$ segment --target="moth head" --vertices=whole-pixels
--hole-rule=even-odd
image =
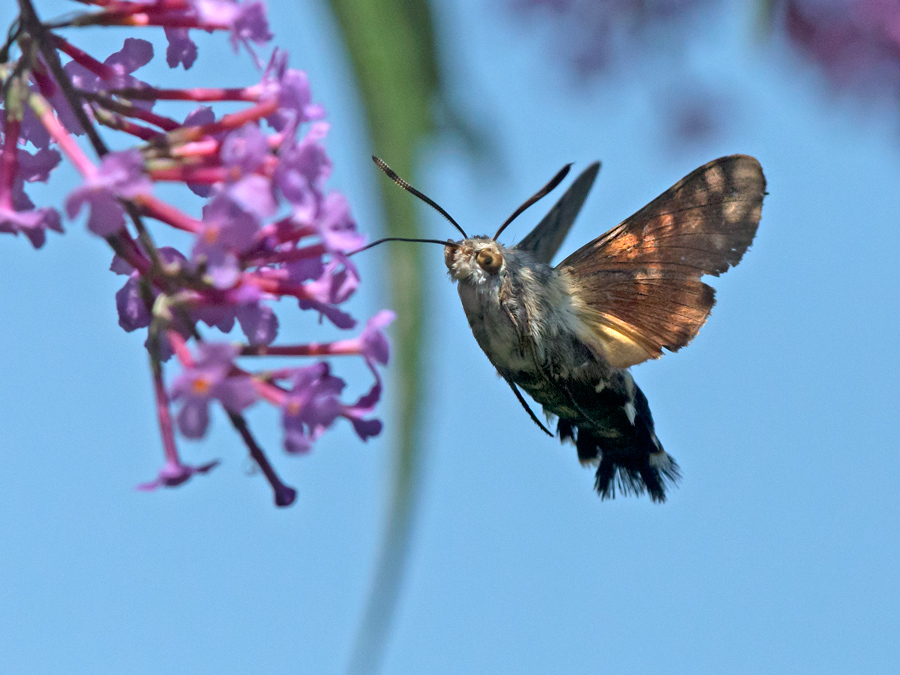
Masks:
[[[445,247],[445,263],[452,279],[459,281],[481,282],[497,276],[501,272],[504,262],[502,247],[493,240],[486,237],[476,237],[461,241]]]

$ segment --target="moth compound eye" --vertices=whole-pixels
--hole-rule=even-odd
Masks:
[[[502,257],[496,252],[487,249],[483,249],[476,255],[476,260],[479,266],[486,272],[492,275],[497,274],[502,264]]]
[[[445,246],[444,257],[445,263],[448,268],[451,268],[455,259],[456,247],[450,246]]]

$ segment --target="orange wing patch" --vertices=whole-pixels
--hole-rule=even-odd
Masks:
[[[765,181],[759,162],[750,156],[738,155],[718,159],[699,168],[628,219],[572,254],[556,268],[569,283],[575,309],[586,328],[586,335],[581,337],[617,367],[625,368],[688,345],[705,322],[714,303],[714,289],[701,281],[703,275],[717,276],[738,263],[755,237],[765,191]]]

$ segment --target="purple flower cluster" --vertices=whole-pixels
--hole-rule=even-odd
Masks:
[[[193,467],[181,461],[175,442],[175,428],[189,439],[203,438],[210,424],[210,403],[222,406],[272,486],[279,506],[293,502],[295,491],[281,483],[247,427],[242,412],[260,400],[280,409],[287,452],[307,452],[324,432],[343,417],[363,441],[378,434],[383,426],[373,415],[383,387],[377,368],[388,362],[388,345],[383,332],[394,316],[386,310],[375,315],[357,337],[331,342],[276,344],[280,325],[271,303],[284,297],[341,329],[353,329],[357,322],[342,306],[357,290],[360,278],[349,254],[364,244],[344,197],[325,186],[333,168],[323,146],[328,129],[321,106],[313,103],[305,73],[288,67],[287,53],[275,49],[264,69],[255,50],[271,38],[263,4],[257,0],[157,0],[151,3],[125,3],[95,0],[98,10],[73,17],[70,24],[163,26],[168,40],[167,64],[190,69],[198,55],[189,30],[228,30],[233,47],[245,46],[262,69],[259,83],[240,89],[163,89],[142,81],[133,74],[153,59],[152,44],[128,37],[121,50],[100,61],[44,26],[22,25],[20,66],[5,71],[0,164],[0,232],[26,235],[36,248],[45,244],[47,229],[61,232],[59,212],[50,207],[36,208],[24,191],[25,182],[46,181],[64,154],[82,175],[82,182],[65,198],[65,212],[71,220],[86,212],[88,230],[107,240],[116,253],[111,270],[128,278],[115,296],[120,326],[127,331],[146,330],[166,463],[155,480],[139,488],[173,487],[213,468],[217,461]],[[374,376],[374,385],[355,401],[343,399],[346,386],[327,362],[255,371],[247,364],[269,355],[294,357],[361,356]],[[195,217],[154,196],[154,185],[160,182],[184,183],[203,200]],[[193,243],[184,251],[154,245],[150,222],[188,232]],[[99,132],[100,125],[139,140],[131,149],[109,153]],[[196,101],[198,107],[182,122],[159,111],[162,101]],[[244,343],[207,342],[200,334],[201,324],[228,334],[239,325]],[[166,388],[162,367],[175,354],[182,371]],[[100,162],[92,161],[73,138],[88,133]],[[243,101],[244,109],[219,116],[213,104],[219,101]],[[51,49],[71,59],[60,69],[58,57],[47,58]],[[23,47],[25,43],[41,45],[37,51]]]
[[[329,365],[323,362],[304,369],[297,370],[293,376],[292,387],[282,405],[283,421],[286,432],[285,444],[288,451],[298,453],[307,452],[318,437],[340,416],[348,419],[361,439],[365,440],[380,433],[383,424],[378,420],[370,417],[381,394],[382,384],[374,364],[386,364],[388,359],[388,346],[382,330],[393,320],[392,312],[382,311],[369,320],[363,332],[358,338],[333,344],[336,348],[343,349],[345,353],[359,353],[363,355],[376,380],[371,390],[352,405],[341,404],[338,397],[346,385],[343,381],[331,375]]]
[[[520,16],[536,19],[550,27],[554,39],[553,58],[572,70],[580,80],[625,73],[633,80],[653,83],[654,109],[667,142],[674,150],[688,144],[711,140],[728,120],[731,103],[724,91],[704,84],[687,63],[681,63],[683,67],[671,68],[672,62],[684,62],[683,56],[697,37],[715,32],[711,25],[719,0],[656,0],[650,3],[640,0],[502,0],[514,8]]]
[[[685,25],[699,17],[703,10],[715,4],[715,0],[658,0],[650,3],[640,0],[506,0],[519,12],[526,15],[542,15],[542,19],[556,25],[561,38],[561,52],[572,64],[579,75],[585,76],[635,62],[637,55],[646,54],[648,44],[657,50],[661,45],[686,39]]]
[[[900,81],[900,4],[894,0],[776,0],[760,4],[772,32],[784,36],[793,50],[821,69],[835,88],[867,97],[896,97]],[[672,46],[682,50],[702,33],[715,33],[719,28],[700,22],[713,16],[708,10],[722,4],[713,0],[659,0],[649,3],[637,0],[503,0],[523,16],[538,16],[562,37],[560,51],[579,75],[586,76],[645,61],[650,54],[659,56]],[[716,122],[707,109],[709,104],[694,96],[695,83],[681,83],[667,91],[668,100],[675,100],[677,121],[686,136],[703,135],[707,127]],[[679,100],[690,103],[684,112],[678,110]]]
[[[886,0],[784,0],[776,4],[775,9],[790,43],[810,60],[820,66],[836,86],[867,95],[895,95],[900,81],[900,3]]]

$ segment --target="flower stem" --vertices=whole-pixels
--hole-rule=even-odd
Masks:
[[[289,506],[295,501],[297,494],[295,489],[283,483],[278,476],[262,450],[251,433],[243,416],[232,412],[228,412],[229,417],[232,424],[241,436],[248,448],[250,455],[260,468],[273,490],[275,505],[281,507]]]

